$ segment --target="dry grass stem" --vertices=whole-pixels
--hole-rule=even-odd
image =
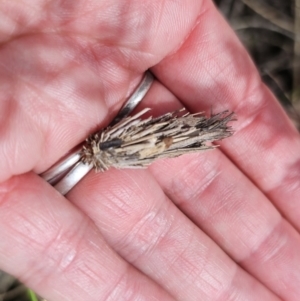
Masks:
[[[273,7],[273,6],[269,5],[263,1],[259,0],[242,0],[242,2],[248,6],[257,13],[274,24],[281,28],[290,32],[294,32],[294,24],[293,19],[285,15],[280,11]]]

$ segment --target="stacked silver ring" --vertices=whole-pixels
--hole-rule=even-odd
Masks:
[[[54,186],[54,188],[64,195],[68,193],[93,167],[90,165],[81,162],[81,150],[83,143],[80,143],[73,151],[69,153],[67,157],[55,164],[49,169],[40,175],[44,179],[52,185]],[[125,103],[117,115],[111,123],[114,124],[126,117],[132,112],[141,101],[144,97],[150,88],[152,84],[154,79],[152,74],[148,70],[144,76],[141,82],[135,91]]]

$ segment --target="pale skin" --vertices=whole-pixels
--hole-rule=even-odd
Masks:
[[[298,301],[300,294],[300,136],[273,96],[262,82],[251,60],[233,32],[209,0],[161,1],[105,1],[101,0],[55,1],[26,0],[22,1],[1,0],[0,5],[0,115],[1,128],[0,149],[0,268],[14,275],[48,300],[183,300],[281,300]],[[239,121],[234,122],[235,135],[223,141],[219,150],[157,162],[146,170],[110,170],[104,173],[90,173],[65,198],[37,175],[45,170],[97,128],[107,125],[149,67],[157,78],[141,106],[152,108],[155,115],[186,106],[191,112],[210,111],[218,112],[228,109],[236,112]]]

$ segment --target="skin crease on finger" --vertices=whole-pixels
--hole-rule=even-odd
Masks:
[[[184,78],[179,77],[185,69],[183,62],[189,58],[188,51],[194,49],[189,42],[193,40],[193,35],[200,28],[207,31],[206,39],[201,44],[211,45],[209,37],[219,37],[214,46],[223,45],[222,41],[231,40],[232,34],[215,13],[209,18],[209,12],[215,12],[208,1],[126,1],[126,5],[118,1],[48,1],[46,6],[42,1],[22,1],[25,7],[6,0],[0,13],[13,25],[1,27],[1,62],[0,75],[1,103],[6,103],[1,113],[1,128],[2,132],[0,145],[1,157],[1,179],[33,169],[39,172],[48,167],[73,146],[79,142],[101,122],[105,122],[110,109],[115,107],[130,89],[129,82],[137,77],[140,72],[157,63],[167,54],[174,52],[172,56],[153,69],[156,74],[176,95],[180,95],[187,105],[193,110],[199,109],[191,106],[191,99],[194,94],[199,93],[198,99],[192,101],[196,104],[206,99],[216,105],[216,109],[228,107],[230,94],[236,95],[232,89],[218,94],[211,89],[203,89],[198,85],[193,85],[195,80],[208,84],[209,77],[184,73]],[[205,279],[207,283],[202,286],[216,295],[223,282],[210,272],[225,263],[232,267],[219,275],[234,274],[234,266],[239,272],[235,276],[237,290],[232,290],[231,300],[278,300],[257,281],[237,267],[226,255],[205,237],[197,227],[185,219],[170,205],[161,208],[173,208],[185,228],[204,240],[219,256],[205,268],[198,267],[186,260],[186,275],[188,281]],[[194,69],[202,70],[203,74],[219,73],[214,78],[227,77],[227,83],[237,80],[226,75],[226,68],[218,67],[218,57],[211,46],[206,51],[194,52],[193,56],[200,57],[216,54],[215,65],[210,67],[194,61]],[[26,269],[29,263],[36,263],[36,251],[33,245],[33,253],[23,253],[17,247],[14,249],[19,259],[12,266],[6,263],[5,268],[17,275],[22,274],[22,261]],[[49,281],[36,283],[34,277],[29,275],[25,280],[41,292],[50,290]],[[1,212],[8,224],[9,218],[18,208],[13,206],[6,208],[6,193],[1,203]],[[138,183],[140,177],[148,174],[133,172],[119,174],[120,178],[112,173],[115,182],[122,181],[122,175],[138,174],[131,178],[133,183]],[[44,193],[50,199],[55,197],[42,185],[43,192],[28,185],[32,190],[31,200]],[[6,240],[7,245],[0,261],[3,267],[8,256],[10,245],[19,245],[14,241]],[[188,259],[201,258],[195,250],[187,248],[183,255],[188,255]],[[37,201],[32,203],[37,209],[34,219],[45,216]],[[21,227],[15,239],[27,238],[28,232],[23,233]],[[40,258],[38,268],[40,272],[48,265]],[[20,202],[16,206],[33,201],[19,196]],[[239,57],[228,56],[227,67]],[[232,46],[222,48],[220,53],[227,55]],[[45,247],[43,237],[37,236],[38,243]],[[63,233],[69,227],[60,219]],[[221,94],[224,98],[224,105],[217,106]],[[191,247],[202,246],[197,239]],[[58,293],[61,288],[56,281],[55,288]],[[10,237],[8,232],[4,232],[1,237]],[[211,19],[209,27],[203,20]],[[243,52],[242,58],[247,62],[247,55]],[[215,33],[221,28],[222,37]],[[94,186],[98,183],[100,175],[97,175]],[[81,197],[88,201],[88,193]],[[239,98],[233,98],[237,101],[243,98],[243,92]],[[100,202],[97,195],[92,201]],[[103,187],[103,191],[108,195],[107,187]],[[22,220],[19,213],[14,218]],[[29,183],[37,183],[29,177]],[[178,295],[182,296],[183,292],[179,290]],[[260,297],[255,299],[253,292]],[[29,192],[22,186],[24,193]],[[71,214],[70,219],[77,219]],[[178,259],[187,258],[180,255]],[[104,263],[97,261],[98,266]],[[216,32],[210,32],[214,27]],[[88,252],[94,252],[87,247]],[[217,259],[223,259],[220,264]]]

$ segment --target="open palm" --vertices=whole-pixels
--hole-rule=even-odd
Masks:
[[[49,300],[256,300],[299,300],[300,292],[300,137],[270,92],[263,84],[246,52],[210,0],[187,0],[183,1],[135,0],[87,0],[13,1],[6,0],[0,2],[0,125],[0,268],[16,276]],[[36,174],[44,171],[97,128],[106,125],[138,83],[144,71],[150,67],[157,79],[141,105],[150,107],[157,114],[185,106],[193,113],[204,110],[218,112],[228,109],[236,112],[238,120],[233,124],[236,134],[222,143],[220,150],[159,161],[146,170],[110,170],[104,173],[90,173],[65,198]]]

